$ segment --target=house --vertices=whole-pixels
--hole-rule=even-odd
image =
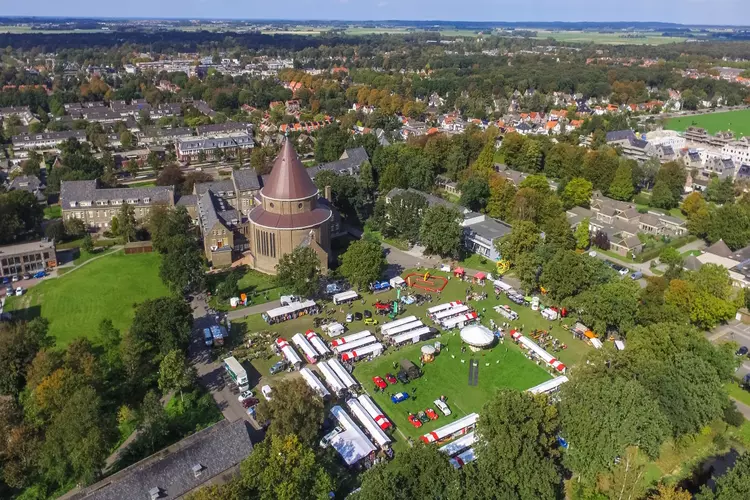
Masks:
[[[198,136],[207,137],[217,137],[234,134],[252,134],[253,126],[251,123],[244,123],[227,121],[227,122],[219,124],[215,124],[201,125],[196,127],[196,132]]]
[[[459,188],[457,183],[452,181],[448,177],[441,175],[437,175],[435,181],[436,185],[447,193],[459,197],[461,196],[461,192]]]
[[[31,175],[30,176],[24,175],[20,175],[10,181],[8,187],[8,191],[19,190],[28,192],[34,195],[39,202],[46,203],[47,198],[44,193],[45,185],[38,177]]]
[[[465,249],[493,261],[498,261],[501,257],[495,245],[497,241],[511,231],[511,226],[503,221],[490,218],[483,214],[476,213],[436,196],[410,188],[406,190],[399,188],[394,188],[385,196],[386,203],[390,203],[394,198],[407,192],[419,194],[425,198],[429,207],[440,205],[455,209],[461,214],[462,238],[462,244]]]
[[[254,141],[252,136],[248,134],[232,134],[234,135],[206,137],[178,140],[175,147],[178,160],[182,162],[201,161],[201,156],[204,155],[206,160],[215,160],[220,159],[220,155],[235,155],[241,150],[253,149]]]
[[[223,420],[205,429],[199,431],[168,447],[90,486],[81,489],[67,496],[67,500],[106,500],[139,499],[150,500],[183,498],[202,487],[219,479],[223,482],[239,473],[239,464],[253,452],[253,446],[250,436],[252,430],[244,418],[233,422]]]
[[[12,137],[13,147],[17,151],[21,150],[44,149],[54,148],[59,144],[73,138],[81,142],[86,142],[86,133],[82,130],[73,130],[71,131],[53,132],[17,135]]]
[[[33,273],[50,268],[56,267],[57,261],[54,241],[46,240],[24,243],[0,247],[0,277],[9,277],[21,275],[25,273]]]
[[[733,178],[735,174],[735,165],[731,158],[725,158],[713,157],[706,161],[703,168],[700,172],[701,176],[706,179],[710,179],[715,176],[722,180],[726,178]]]
[[[74,218],[82,220],[87,228],[106,230],[109,226],[112,220],[119,212],[123,204],[133,205],[136,219],[145,220],[150,214],[154,205],[175,206],[175,194],[173,188],[164,186],[135,188],[102,188],[97,180],[85,180],[83,181],[61,181],[60,200],[63,220],[69,220]]]
[[[139,143],[147,145],[164,145],[172,143],[192,137],[193,137],[193,129],[186,127],[166,128],[150,127],[152,128],[147,128],[137,134]]]
[[[621,130],[606,133],[606,140],[607,144],[614,147],[619,147],[622,151],[623,156],[640,161],[645,161],[657,154],[654,146],[647,141],[636,137],[635,133],[631,130]]]
[[[20,119],[22,126],[27,126],[37,120],[32,113],[30,106],[15,106],[13,107],[8,107],[0,108],[0,119],[5,120],[12,116],[16,116]]]
[[[347,175],[358,176],[361,167],[365,162],[370,161],[366,151],[363,147],[359,147],[345,150],[338,161],[314,166],[306,169],[310,177],[314,179],[316,175],[322,171],[331,171],[339,175]]]
[[[711,136],[705,129],[697,127],[691,126],[684,133],[684,137],[688,142],[720,148],[724,147],[734,140],[734,136],[732,132],[718,132]]]

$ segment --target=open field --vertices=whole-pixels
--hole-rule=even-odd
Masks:
[[[240,293],[244,293],[248,295],[248,306],[260,304],[272,301],[277,301],[287,292],[281,287],[279,287],[274,276],[269,275],[247,268],[243,268],[239,271],[243,273],[238,282],[238,286]],[[208,288],[214,294],[218,285],[224,281],[229,271],[213,274],[207,276]],[[232,309],[227,301],[221,301],[215,297],[211,297],[210,304],[215,310],[226,311]]]
[[[659,45],[684,42],[687,39],[683,37],[665,37],[660,34],[652,32],[622,33],[603,33],[584,31],[556,31],[536,30],[537,34],[536,39],[543,39],[552,38],[560,42],[581,43],[590,43],[617,45],[619,44],[642,45]]]
[[[159,255],[155,253],[126,255],[120,251],[87,264],[56,279],[48,279],[32,288],[21,297],[13,297],[8,300],[7,309],[27,320],[41,315],[50,321],[50,334],[56,338],[58,347],[63,347],[79,336],[96,338],[99,322],[108,317],[121,332],[130,327],[134,314],[133,305],[149,299],[168,295],[168,290],[161,281],[158,273]]]
[[[711,134],[721,131],[731,130],[737,136],[743,136],[750,135],[750,110],[736,110],[732,111],[715,113],[700,115],[692,115],[669,119],[665,127],[667,129],[683,131],[692,126],[704,128]]]
[[[378,405],[403,433],[415,439],[424,434],[473,412],[480,412],[485,403],[501,388],[524,390],[550,379],[550,375],[542,368],[529,361],[513,343],[508,341],[489,350],[473,353],[468,350],[461,354],[461,341],[457,333],[442,334],[440,341],[444,347],[433,363],[424,364],[422,377],[405,385],[400,383],[388,387],[385,392],[374,392],[373,376],[385,377],[386,372],[396,374],[398,370],[392,366],[402,359],[408,359],[419,366],[419,360],[421,344],[404,348],[366,363],[357,364],[353,375],[370,394]],[[439,420],[428,422],[418,429],[407,421],[408,413],[416,413],[432,407],[440,416]],[[473,359],[479,360],[478,386],[468,386],[469,363]],[[442,395],[446,397],[453,414],[446,417],[436,409],[433,401]],[[390,401],[390,394],[404,391],[410,393],[410,399],[397,404]]]

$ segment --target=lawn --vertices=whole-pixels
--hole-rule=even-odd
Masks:
[[[471,254],[471,255],[459,261],[460,265],[465,268],[479,271],[483,271],[495,274],[497,273],[497,268],[496,263],[486,258],[480,256],[476,254]]]
[[[285,290],[277,285],[275,277],[247,268],[242,268],[239,272],[244,273],[238,282],[239,291],[248,295],[248,306],[260,304],[279,299],[281,295],[287,294]],[[228,275],[229,271],[208,275],[208,288],[213,294],[217,287]],[[212,297],[210,303],[213,308],[217,310],[226,311],[232,309],[227,301],[219,301],[217,297]]]
[[[424,364],[422,377],[406,385],[399,383],[383,392],[375,392],[372,377],[378,375],[382,377],[389,372],[394,374],[398,370],[392,365],[402,359],[407,359],[419,365],[419,360],[421,344],[401,349],[367,363],[359,363],[352,374],[370,394],[378,405],[402,432],[410,437],[415,438],[473,412],[480,412],[485,403],[500,389],[507,388],[519,390],[525,390],[549,379],[550,375],[544,369],[529,361],[511,341],[492,349],[475,353],[460,351],[461,342],[458,333],[446,333],[439,338],[444,347],[433,363]],[[426,423],[418,430],[407,421],[408,412],[415,413],[434,407],[433,401],[442,395],[446,397],[453,414],[447,417],[441,415],[438,420]],[[473,358],[479,360],[478,386],[468,386],[469,361]],[[398,404],[391,402],[389,394],[402,391],[410,393],[411,399]]]
[[[60,205],[50,205],[45,207],[44,208],[44,219],[51,220],[49,219],[54,219],[62,217],[62,211]]]
[[[653,32],[606,33],[595,32],[591,31],[555,31],[537,30],[537,39],[544,39],[551,38],[561,42],[578,43],[592,43],[614,45],[626,44],[631,45],[659,45],[684,42],[687,39],[683,37],[665,37]]]
[[[731,382],[724,385],[729,396],[745,404],[750,406],[750,391],[743,388],[736,382]]]
[[[63,347],[80,335],[95,339],[99,322],[108,317],[121,332],[128,329],[134,315],[133,305],[148,299],[166,296],[169,292],[158,276],[159,255],[155,253],[126,255],[122,252],[115,252],[55,279],[49,278],[31,289],[21,297],[11,297],[6,308],[27,320],[41,315],[50,321],[50,334],[56,338],[58,347]]]
[[[750,110],[738,110],[733,111],[687,116],[669,119],[665,128],[679,131],[683,131],[692,126],[704,128],[711,134],[721,131],[731,130],[737,136],[743,136],[750,135]]]
[[[378,240],[390,245],[398,249],[405,251],[409,250],[409,245],[407,241],[396,238],[385,238],[380,231],[373,230],[365,225],[365,234],[369,234]]]

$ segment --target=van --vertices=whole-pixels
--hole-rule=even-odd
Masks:
[[[206,346],[211,347],[213,344],[213,336],[211,330],[208,328],[204,328],[203,331],[204,337],[204,341]]]

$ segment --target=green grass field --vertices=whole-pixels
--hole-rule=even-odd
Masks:
[[[62,217],[62,211],[60,205],[50,205],[45,207],[44,208],[44,218],[50,220],[48,219],[53,219]]]
[[[278,286],[274,276],[269,275],[247,268],[246,268],[238,282],[238,287],[241,293],[247,294],[249,298],[248,306],[265,303],[270,301],[279,300],[280,296],[288,293],[283,288]],[[208,275],[208,288],[213,294],[217,287],[226,277],[229,271]],[[218,310],[225,311],[232,309],[228,301],[219,301],[217,297],[211,297],[210,306]]]
[[[421,344],[398,350],[369,362],[357,364],[353,375],[369,393],[384,412],[405,435],[415,438],[473,412],[480,412],[485,403],[501,388],[525,390],[549,379],[550,375],[544,369],[529,361],[512,342],[508,341],[489,350],[473,353],[460,351],[461,342],[457,332],[441,335],[439,340],[445,347],[433,363],[424,364],[422,377],[405,385],[399,383],[388,388],[385,392],[375,392],[372,377],[377,375],[383,377],[388,373],[396,374],[398,370],[393,367],[393,363],[405,358],[419,365],[419,360]],[[442,395],[446,397],[453,414],[445,418],[439,411],[440,418],[425,424],[418,429],[408,422],[408,414],[423,411],[427,408],[436,409],[433,401]],[[468,386],[469,361],[473,358],[479,360],[478,386]],[[390,400],[390,394],[403,391],[410,394],[409,400],[396,404]]]
[[[104,257],[55,279],[50,278],[30,289],[21,297],[11,297],[7,304],[7,310],[15,313],[28,320],[41,315],[50,321],[50,334],[56,338],[58,347],[65,346],[78,336],[96,338],[99,322],[108,317],[121,332],[128,329],[134,315],[133,305],[149,299],[168,295],[168,290],[161,281],[158,273],[159,255],[155,253],[126,255],[120,251]]]
[[[750,135],[750,110],[738,110],[734,111],[697,115],[687,116],[669,119],[664,128],[679,131],[683,131],[692,126],[704,128],[711,134],[721,131],[731,130],[737,136],[743,136]]]
[[[544,39],[551,38],[561,42],[580,43],[590,43],[616,45],[624,44],[633,45],[659,45],[684,42],[687,39],[683,37],[666,37],[650,32],[627,33],[630,35],[635,35],[638,37],[629,37],[622,33],[604,33],[581,31],[553,31],[537,30],[537,39]]]

